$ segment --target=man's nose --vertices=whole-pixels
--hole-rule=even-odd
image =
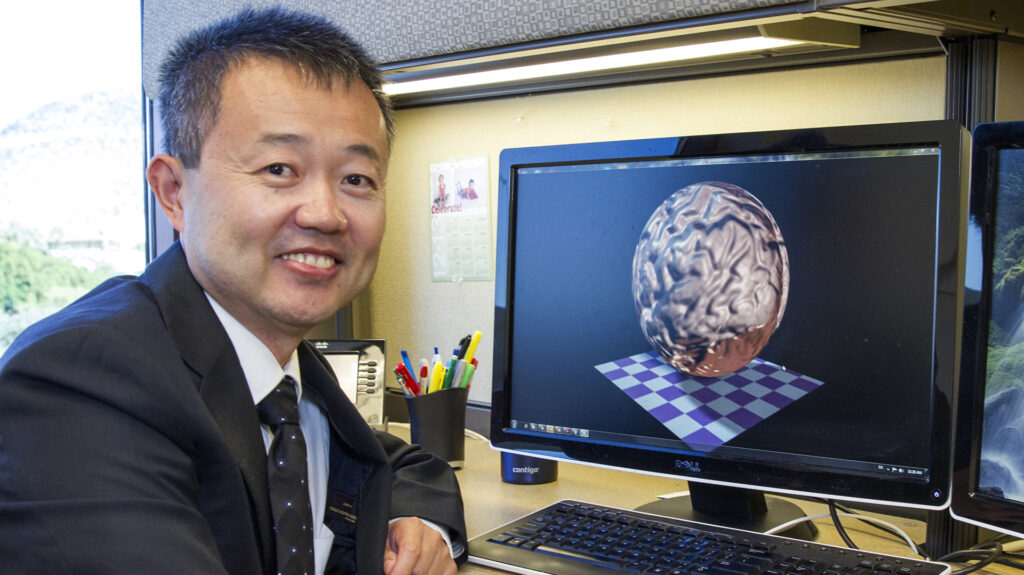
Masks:
[[[348,221],[345,215],[343,196],[337,183],[324,178],[307,179],[301,198],[301,203],[296,212],[296,224],[304,228],[315,229],[324,233],[334,233],[344,231],[347,227]]]

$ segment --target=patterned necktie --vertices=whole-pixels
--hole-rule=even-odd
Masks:
[[[257,408],[261,422],[269,427],[273,435],[268,456],[268,472],[269,488],[275,532],[278,570],[279,575],[295,575],[312,574],[314,569],[313,548],[312,516],[307,479],[307,457],[306,444],[299,425],[296,385],[293,379],[286,375],[281,383],[265,398],[260,402]]]

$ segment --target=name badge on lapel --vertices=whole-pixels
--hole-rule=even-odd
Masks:
[[[351,496],[335,491],[331,491],[327,497],[326,518],[336,519],[351,524],[355,524],[358,518],[359,502],[357,497]]]

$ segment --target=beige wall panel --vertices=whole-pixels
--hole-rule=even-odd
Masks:
[[[997,61],[995,121],[1024,121],[1024,44],[1002,41],[998,44]]]

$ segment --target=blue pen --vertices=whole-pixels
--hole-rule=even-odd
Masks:
[[[412,363],[410,357],[405,349],[400,350],[402,360],[407,369],[409,373],[415,375],[418,371],[414,368]]]

